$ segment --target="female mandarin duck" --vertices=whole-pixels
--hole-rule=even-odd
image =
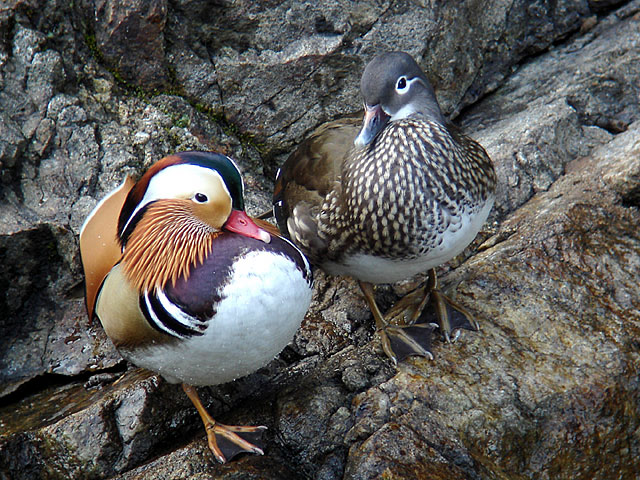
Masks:
[[[292,153],[277,174],[274,195],[274,212],[280,228],[297,244],[313,263],[332,275],[350,275],[358,280],[374,316],[384,351],[395,362],[413,354],[431,357],[431,338],[434,325],[424,317],[434,316],[448,341],[460,328],[477,329],[477,324],[467,311],[438,290],[434,268],[458,255],[474,238],[486,220],[494,201],[496,178],[491,160],[480,145],[446,122],[428,80],[413,58],[401,51],[378,55],[366,66],[360,83],[366,111],[362,125],[351,118],[324,124]],[[428,285],[405,297],[384,318],[375,302],[372,284],[396,282],[426,271],[430,273]],[[433,311],[424,308],[429,301]]]
[[[124,357],[135,364],[161,374],[170,382],[180,383],[200,414],[207,431],[209,447],[220,463],[242,451],[262,454],[262,450],[242,437],[260,433],[265,427],[226,426],[215,422],[202,405],[194,386],[220,384],[254,372],[274,358],[292,339],[310,304],[312,278],[307,260],[293,244],[277,235],[277,230],[264,221],[260,226],[244,213],[242,180],[238,169],[228,157],[211,152],[182,152],[165,158],[153,165],[135,185],[129,178],[98,205],[86,220],[80,235],[80,245],[86,279],[87,306],[90,316],[99,318],[107,334]]]

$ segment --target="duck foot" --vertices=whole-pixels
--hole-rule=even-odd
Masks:
[[[435,269],[430,269],[427,283],[404,296],[388,311],[387,315],[383,317],[374,299],[373,285],[360,281],[360,286],[373,314],[384,351],[394,364],[412,355],[423,356],[433,360],[432,343],[434,330],[439,327],[447,342],[453,342],[458,338],[461,329],[477,331],[480,327],[471,314],[463,307],[452,300],[439,290]]]
[[[439,289],[435,269],[430,269],[427,283],[402,297],[387,313],[385,320],[386,324],[403,325],[426,324],[435,323],[439,327],[447,341],[454,341],[459,335],[459,329],[465,329],[475,331],[479,330],[479,326],[471,314],[463,307],[448,297]]]
[[[440,329],[447,342],[453,342],[458,338],[461,329],[479,331],[479,325],[472,315],[463,307],[448,297],[439,289],[435,269],[430,269],[427,284],[420,287],[401,298],[387,313],[384,320],[388,324],[401,325],[428,324],[435,323]]]
[[[208,445],[217,461],[222,464],[243,452],[264,455],[263,449],[256,445],[261,443],[262,434],[266,428],[265,426],[231,426],[218,423],[212,418],[202,404],[195,387],[187,384],[182,384],[183,389],[194,405],[200,415],[206,430],[208,439]]]
[[[385,328],[378,331],[378,335],[380,336],[383,343],[388,343],[390,350],[393,354],[392,361],[396,364],[408,357],[414,355],[425,357],[433,361],[432,345],[433,333],[439,326],[434,323],[422,323],[420,324],[401,326],[397,326],[389,325]],[[385,353],[389,354],[385,349]]]
[[[406,322],[405,315],[420,316],[426,300],[425,295],[413,295],[403,304],[394,311],[394,319],[400,320],[392,324],[385,320],[378,307],[374,297],[373,285],[365,282],[360,282],[361,288],[376,322],[377,333],[380,338],[384,352],[390,358],[394,365],[412,355],[418,355],[433,359],[432,348],[432,342],[433,332],[438,325],[431,323],[415,323],[415,319]]]
[[[455,342],[458,338],[462,329],[477,331],[479,330],[479,325],[470,313],[466,309],[449,298],[439,290],[430,291],[431,300],[421,314],[417,321],[420,323],[425,322],[435,322],[440,329],[445,339],[448,343]]]

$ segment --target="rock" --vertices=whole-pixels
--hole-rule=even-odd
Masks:
[[[624,131],[629,123],[640,119],[640,97],[636,86],[639,80],[633,52],[640,48],[640,38],[632,33],[637,29],[637,19],[631,16],[635,10],[630,7],[628,11],[623,8],[614,18],[624,18],[614,27],[610,26],[612,19],[606,19],[590,33],[529,62],[511,77],[509,81],[480,104],[467,112],[462,123],[466,131],[472,131],[490,153],[496,166],[499,179],[498,198],[492,217],[501,217],[520,206],[534,194],[545,190],[564,173],[564,166],[574,158],[588,155],[594,147],[609,142],[614,134]]]
[[[96,47],[100,55],[115,73],[128,83],[150,90],[165,87],[169,80],[169,74],[165,62],[164,38],[163,34],[167,18],[167,1],[149,2],[141,1],[124,3],[110,0],[96,0],[85,6],[89,18],[87,20],[94,28]]]
[[[638,220],[638,207],[625,205],[622,196],[610,187],[628,179],[626,172],[637,170],[639,122],[633,123],[627,131],[572,165],[570,171],[545,192],[533,198],[504,222],[497,235],[497,244],[481,253],[446,280],[460,283],[455,292],[470,300],[488,321],[483,327],[483,346],[469,342],[470,355],[454,368],[462,377],[444,381],[443,394],[455,398],[461,383],[484,382],[487,396],[463,397],[469,407],[444,421],[462,433],[462,440],[484,471],[516,471],[530,478],[632,478],[639,468],[627,440],[639,426],[637,405],[638,352],[636,342],[640,319],[636,280],[640,267],[640,237],[633,227]],[[503,296],[501,303],[489,306],[489,297],[507,289],[514,286],[511,295]],[[504,362],[499,372],[489,370],[493,361]],[[430,397],[429,402],[439,402],[438,395]]]
[[[637,228],[640,204],[638,31],[640,2],[559,1],[434,4],[427,2],[228,2],[176,1],[155,5],[29,0],[9,3],[0,12],[0,330],[0,478],[370,478],[634,478],[640,470],[637,436],[640,426],[638,358],[640,239]],[[213,416],[226,423],[267,425],[265,457],[245,455],[222,467],[208,453],[201,421],[180,388],[123,362],[97,323],[90,323],[84,313],[77,236],[84,219],[100,198],[130,174],[136,175],[165,154],[184,149],[214,149],[235,157],[244,173],[249,211],[255,214],[268,209],[272,170],[298,139],[321,122],[360,109],[357,80],[365,61],[380,48],[401,48],[412,52],[427,69],[444,107],[487,149],[495,162],[501,183],[496,208],[478,243],[440,272],[446,291],[476,314],[482,331],[464,333],[455,345],[435,341],[435,362],[414,358],[393,369],[381,350],[368,309],[354,281],[317,274],[313,305],[294,341],[267,368],[232,383],[200,391]],[[377,290],[384,307],[416,284],[416,280]]]
[[[25,478],[48,476],[55,478],[103,478],[137,463],[164,443],[169,443],[173,437],[189,431],[186,421],[192,414],[183,408],[190,404],[179,387],[170,385],[142,370],[137,370],[119,382],[100,388],[86,388],[81,385],[71,388],[67,387],[62,390],[43,391],[37,398],[38,403],[37,422],[32,424],[34,412],[27,405],[21,405],[11,413],[4,411],[2,425],[5,432],[0,456],[4,471],[19,472]],[[157,408],[167,400],[172,401],[173,407],[170,411]],[[153,417],[156,427],[148,429],[148,422],[144,419]],[[36,432],[31,429],[43,423]],[[12,441],[6,444],[7,433]]]
[[[15,169],[18,160],[22,154],[27,144],[27,142],[17,124],[9,117],[3,113],[0,123],[0,167],[2,168],[1,179],[4,188],[8,187],[13,179],[10,172]]]
[[[587,3],[589,3],[589,7],[596,12],[609,10],[624,3],[624,1],[618,0],[591,0]]]
[[[320,123],[362,108],[358,89],[360,73],[366,60],[382,49],[401,48],[417,57],[430,76],[445,112],[456,112],[498,86],[499,82],[526,56],[544,51],[556,40],[578,30],[590,11],[586,1],[567,0],[551,4],[547,2],[513,1],[493,2],[489,7],[471,2],[462,7],[456,4],[425,2],[356,2],[342,1],[315,3],[290,0],[276,5],[247,1],[210,5],[205,2],[179,2],[175,7],[175,16],[170,15],[166,33],[169,56],[179,79],[194,75],[180,72],[185,70],[205,79],[206,92],[201,84],[183,84],[187,94],[211,100],[212,106],[241,131],[265,143],[267,157],[290,150],[292,143]],[[191,31],[201,32],[196,42],[187,41]]]
[[[209,452],[205,442],[199,442],[177,449],[165,456],[151,462],[138,469],[126,473],[116,478],[123,480],[153,480],[160,478],[199,480],[206,480],[211,478],[211,468],[216,468],[216,479],[227,480],[234,480],[240,478],[244,480],[281,479],[301,480],[307,478],[287,465],[287,460],[281,452],[270,450],[268,455],[256,458],[242,457],[235,459],[234,463],[221,466],[214,466],[209,456]]]
[[[100,326],[88,323],[84,303],[81,299],[61,301],[66,292],[55,289],[69,287],[74,280],[70,277],[77,261],[76,244],[72,233],[68,230],[59,230],[55,226],[43,224],[32,229],[14,233],[3,232],[0,236],[0,252],[4,270],[0,278],[0,311],[4,312],[1,327],[4,339],[0,343],[0,396],[13,392],[22,384],[43,374],[72,375],[109,368],[121,361]]]

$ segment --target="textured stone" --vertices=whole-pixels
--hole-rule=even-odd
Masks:
[[[57,290],[71,287],[73,280],[71,276],[77,262],[76,243],[70,231],[43,224],[35,228],[17,233],[0,235],[0,255],[4,269],[0,277],[0,309],[3,313],[0,327],[2,334],[0,345],[0,395],[12,392],[22,384],[45,373],[52,374],[73,375],[110,367],[121,361],[99,325],[90,325],[87,319],[83,300],[62,300],[66,292]]]
[[[20,157],[27,143],[22,133],[15,122],[4,113],[0,122],[0,168],[2,168],[2,184],[10,184],[11,178],[8,172],[15,167],[17,161]]]
[[[456,360],[456,375],[443,377],[439,389],[455,400],[462,385],[483,381],[485,394],[471,398],[462,394],[468,404],[463,413],[445,420],[457,430],[474,457],[483,465],[481,471],[517,471],[527,478],[633,478],[640,468],[637,462],[637,434],[640,423],[638,416],[638,351],[636,343],[640,325],[637,279],[640,268],[640,238],[637,231],[638,208],[626,205],[616,191],[608,187],[628,178],[625,171],[637,169],[640,123],[636,122],[624,133],[571,166],[570,171],[545,192],[533,198],[504,222],[494,239],[495,245],[475,257],[445,281],[461,281],[456,291],[460,298],[472,299],[484,319],[482,346],[473,341],[468,344],[470,355],[461,362]],[[492,362],[503,362],[499,372],[488,367]],[[490,305],[490,297],[502,294],[501,302]],[[428,402],[450,401],[432,396]]]
[[[4,471],[21,473],[26,478],[44,477],[57,478],[103,478],[123,470],[132,464],[138,464],[155,449],[171,443],[190,430],[185,420],[190,418],[191,412],[185,409],[189,402],[179,387],[167,384],[155,376],[150,376],[148,372],[137,370],[120,381],[104,387],[86,387],[81,385],[70,388],[47,390],[38,395],[38,410],[33,411],[33,404],[25,403],[19,404],[11,410],[4,409],[2,417],[3,437],[0,441],[1,461]],[[174,407],[170,410],[158,408],[163,402],[170,400]],[[153,418],[156,427],[148,429],[148,418]],[[31,430],[36,426],[40,427],[35,431]],[[35,417],[37,423],[31,424]]]
[[[165,27],[167,14],[167,1],[148,2],[144,1],[122,2],[111,0],[95,0],[85,7],[95,32],[96,46],[101,55],[111,68],[126,81],[150,90],[165,86],[169,79],[165,63],[164,39],[163,32]]]
[[[525,65],[502,86],[479,105],[466,112],[463,121],[464,128],[471,131],[489,152],[496,166],[499,179],[497,204],[492,216],[501,216],[515,209],[537,192],[546,190],[564,171],[564,166],[573,159],[587,155],[594,147],[609,142],[614,134],[624,131],[629,123],[640,119],[640,81],[635,54],[640,48],[640,37],[638,33],[637,7],[628,6],[613,17],[620,22],[611,27],[611,18],[605,19],[590,33],[533,60]]]
[[[586,0],[566,0],[558,2],[534,1],[466,2],[462,5],[443,2],[353,2],[342,0],[327,2],[304,2],[290,0],[276,4],[247,1],[211,5],[206,2],[177,2],[174,15],[169,15],[166,31],[168,54],[179,78],[198,76],[206,79],[204,84],[182,83],[188,94],[211,100],[213,108],[241,130],[265,143],[269,156],[290,148],[291,143],[320,123],[361,108],[358,86],[360,73],[366,61],[379,50],[400,48],[416,56],[425,67],[446,112],[455,112],[495,88],[519,61],[527,56],[544,51],[556,40],[578,30],[591,13]],[[187,41],[192,30],[200,32],[196,41]]]

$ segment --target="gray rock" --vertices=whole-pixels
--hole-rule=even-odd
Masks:
[[[590,13],[588,2],[571,0],[554,3],[524,1],[458,5],[427,2],[300,2],[293,0],[274,5],[252,2],[221,3],[211,6],[202,2],[183,2],[176,5],[176,15],[170,17],[166,33],[169,56],[178,62],[172,64],[181,79],[192,76],[181,72],[195,67],[195,75],[206,79],[207,90],[203,92],[203,86],[183,83],[187,94],[211,100],[213,108],[243,132],[265,143],[267,157],[279,153],[320,123],[360,108],[359,76],[366,60],[379,50],[401,48],[416,56],[426,68],[446,112],[455,112],[497,87],[500,81],[525,57],[545,50],[555,41],[578,29]],[[201,32],[195,43],[188,40],[191,31]],[[234,25],[230,32],[226,25]]]
[[[32,229],[0,235],[0,255],[2,259],[3,271],[0,281],[1,290],[0,309],[3,313],[1,325],[4,339],[0,343],[0,396],[15,391],[20,385],[44,374],[74,375],[109,368],[121,361],[99,325],[88,323],[83,301],[64,299],[78,274],[76,244],[74,236],[70,231],[57,228],[53,225],[42,224]]]
[[[2,169],[2,185],[9,185],[12,179],[9,175],[10,170],[14,169],[18,160],[26,147],[27,142],[17,124],[4,112],[0,124],[0,166]]]
[[[638,86],[638,71],[634,53],[640,49],[640,37],[633,34],[637,27],[637,7],[621,14],[621,21],[613,28],[607,19],[587,35],[558,48],[526,64],[501,87],[480,104],[467,112],[462,122],[465,129],[472,132],[487,150],[496,164],[499,180],[497,205],[492,217],[500,217],[520,206],[534,194],[545,190],[564,173],[564,166],[573,159],[587,155],[594,147],[609,142],[614,134],[624,131],[629,123],[640,119],[640,90]]]
[[[153,2],[140,1],[123,3],[109,0],[87,1],[83,6],[87,16],[87,22],[94,28],[96,47],[101,56],[119,77],[132,84],[139,85],[150,90],[166,86],[169,79],[169,73],[165,64],[164,37],[163,33],[167,17],[167,1]]]

